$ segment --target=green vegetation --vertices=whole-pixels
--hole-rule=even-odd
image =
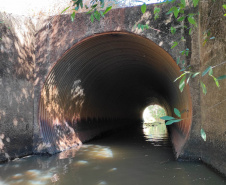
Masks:
[[[164,122],[159,118],[165,116],[166,116],[166,112],[164,108],[158,105],[151,105],[147,107],[146,107],[143,113],[143,116],[144,122],[150,123],[155,122]]]

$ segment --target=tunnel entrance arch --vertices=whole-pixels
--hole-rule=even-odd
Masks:
[[[47,152],[51,154],[58,152],[77,145],[94,137],[102,132],[122,126],[127,123],[132,124],[142,119],[142,111],[148,105],[157,103],[165,107],[170,115],[173,115],[171,110],[175,107],[181,110],[185,109],[189,111],[183,115],[184,120],[171,126],[172,141],[174,145],[177,157],[178,156],[186,141],[190,133],[192,108],[189,89],[187,86],[182,94],[178,88],[178,84],[172,82],[180,73],[179,68],[171,56],[163,49],[150,40],[135,34],[126,32],[106,32],[89,37],[77,43],[70,49],[54,64],[45,81],[41,94],[39,105],[39,121],[40,133]]]

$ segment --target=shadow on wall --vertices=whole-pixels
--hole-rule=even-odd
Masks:
[[[2,39],[0,42],[0,90],[1,94],[0,101],[0,161],[2,161],[32,153],[32,146],[31,139],[32,141],[33,123],[33,80],[34,58],[34,46],[33,41],[34,31],[34,27],[30,19],[19,16],[14,17],[8,14],[0,14],[0,20],[5,22],[0,25],[0,36]],[[21,143],[25,143],[22,146]]]
[[[71,147],[76,146],[81,144],[81,142],[78,138],[74,130],[77,124],[80,120],[80,113],[84,100],[85,95],[82,88],[80,84],[82,80],[75,80],[71,87],[67,87],[69,86],[59,87],[58,84],[62,81],[62,77],[59,75],[54,75],[55,70],[53,70],[50,77],[46,81],[41,93],[40,103],[39,108],[39,116],[40,131],[43,142],[37,148],[37,152],[43,152],[43,150],[51,154],[67,149]],[[63,99],[60,97],[64,97]],[[67,92],[70,91],[70,93]]]

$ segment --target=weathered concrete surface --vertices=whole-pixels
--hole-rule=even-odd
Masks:
[[[198,116],[200,120],[197,124],[193,122],[189,141],[186,146],[182,155],[182,156],[195,157],[200,157],[204,161],[226,175],[226,162],[225,158],[226,146],[226,120],[225,116],[226,106],[226,80],[220,80],[220,88],[218,89],[213,79],[207,75],[202,79],[207,87],[207,93],[205,96],[200,89],[200,93],[201,97],[199,107],[195,106],[201,111],[201,117]],[[225,12],[223,11],[222,6],[226,1],[218,1],[214,2],[209,0],[200,3],[199,8],[200,13],[198,35],[197,39],[193,39],[193,45],[195,46],[192,51],[196,54],[192,56],[192,61],[200,61],[200,68],[203,72],[208,66],[217,66],[213,68],[213,75],[216,77],[226,74],[226,36],[225,32],[226,28],[226,20],[223,16]],[[215,40],[210,40],[203,46],[205,38],[204,34],[208,29],[211,33],[210,37],[215,37]],[[200,135],[200,130],[202,127],[205,131],[207,136],[207,142],[203,141]],[[197,113],[194,112],[195,117]]]
[[[30,154],[32,153],[33,127],[33,84],[34,50],[34,27],[31,19],[21,16],[15,16],[4,14],[0,14],[0,19],[4,20],[4,24],[0,24],[1,36],[2,40],[0,43],[0,111],[0,161],[2,161]]]
[[[23,17],[18,19],[19,25],[27,29],[26,33],[14,25],[13,20],[15,20],[13,16],[9,16],[9,25],[11,24],[12,29],[7,31],[3,31],[3,40],[1,49],[1,71],[7,71],[8,76],[1,76],[2,80],[1,93],[3,96],[1,105],[0,146],[0,160],[28,154],[32,152],[44,152],[53,153],[57,151],[51,150],[58,144],[54,141],[51,145],[51,139],[60,137],[57,134],[48,136],[56,128],[50,124],[47,128],[45,134],[40,134],[42,130],[41,125],[47,123],[58,123],[56,117],[48,116],[53,111],[45,112],[46,107],[39,107],[40,103],[40,94],[50,92],[48,87],[51,83],[51,92],[55,89],[55,84],[50,81],[44,83],[50,73],[55,70],[59,63],[62,63],[63,59],[72,55],[66,55],[62,58],[63,54],[72,48],[77,43],[84,39],[103,33],[115,31],[123,33],[132,32],[138,35],[144,36],[163,48],[175,59],[178,55],[179,51],[189,48],[193,53],[186,58],[186,64],[191,64],[194,70],[203,70],[209,65],[217,65],[226,60],[225,55],[225,20],[223,20],[223,13],[218,11],[222,5],[217,2],[212,7],[210,3],[202,2],[199,7],[200,12],[198,28],[194,31],[191,37],[187,34],[185,30],[177,31],[175,35],[170,35],[170,29],[171,25],[178,27],[177,23],[169,16],[167,18],[164,6],[160,20],[154,21],[152,12],[155,7],[152,5],[148,6],[148,10],[143,16],[140,11],[140,7],[117,9],[110,11],[106,17],[99,22],[92,24],[89,19],[89,15],[83,14],[76,14],[75,22],[72,23],[69,15],[45,17],[36,21],[35,27],[29,19]],[[165,104],[171,114],[174,107],[188,110],[186,118],[192,117],[192,124],[188,118],[186,122],[182,122],[171,127],[172,139],[175,148],[176,156],[183,159],[196,159],[200,158],[226,175],[226,165],[224,161],[225,151],[225,135],[226,127],[224,115],[225,111],[225,81],[221,81],[221,89],[216,94],[214,80],[206,77],[202,80],[206,83],[208,92],[205,97],[202,93],[197,79],[190,82],[190,93],[184,92],[179,99],[184,100],[183,96],[188,96],[185,108],[180,103]],[[63,140],[64,144],[63,148],[58,148],[57,152],[77,144],[82,140],[83,141],[90,139],[101,132],[113,128],[114,123],[123,123],[123,119],[102,115],[99,117],[93,113],[92,117],[86,116],[78,117],[75,124],[80,125],[73,130],[71,130],[73,123],[67,124],[70,122],[65,118],[62,119],[67,122],[59,131],[63,129]],[[210,25],[211,25],[211,32],[217,40],[208,42],[206,46],[202,48],[202,32]],[[173,50],[170,49],[172,42],[183,36],[185,36],[187,42],[181,42],[179,46]],[[218,68],[214,68],[214,73],[215,77],[225,74],[225,64]],[[133,28],[135,24],[149,24],[151,29],[142,31],[138,29]],[[204,128],[207,134],[207,142],[203,141],[200,135],[200,128]],[[67,75],[67,73],[52,73],[58,80],[65,79],[62,74]],[[209,13],[219,16],[218,20],[214,15],[213,19],[203,20]],[[64,140],[66,138],[65,132],[69,133],[69,138],[73,138],[73,143],[68,139]],[[40,123],[40,114],[49,119],[45,119]],[[189,102],[189,94],[191,94],[192,102],[192,108]],[[5,44],[10,50],[2,49]],[[7,61],[8,67],[2,61]],[[178,71],[176,67],[171,70]],[[21,64],[17,69],[16,64]],[[183,24],[188,25],[187,21]],[[68,100],[66,96],[64,100]]]

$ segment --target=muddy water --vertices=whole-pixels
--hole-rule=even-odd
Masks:
[[[168,139],[168,135],[164,124],[155,124],[133,127],[129,127],[123,130],[108,134],[103,137],[82,146],[78,151],[74,149],[49,157],[37,156],[32,156],[17,160],[4,164],[0,164],[0,185],[40,185],[48,184],[71,185],[159,185],[219,185],[226,184],[226,179],[201,163],[195,162],[178,162],[174,160],[172,149]]]

